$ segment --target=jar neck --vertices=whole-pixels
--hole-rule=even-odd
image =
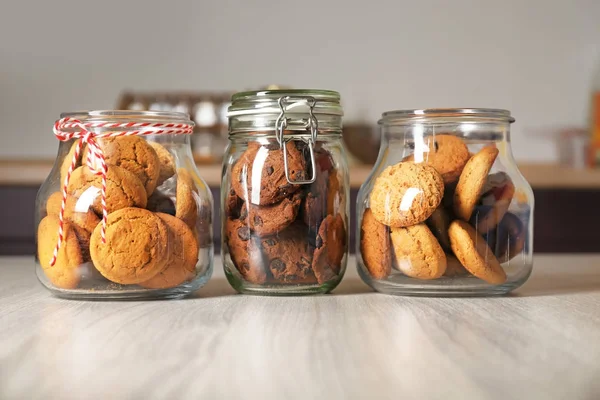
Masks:
[[[277,124],[279,115],[270,114],[264,115],[242,115],[229,118],[229,134],[230,139],[243,136],[271,136],[275,137],[278,130]],[[302,136],[311,136],[310,118],[305,114],[286,114],[285,135]],[[335,115],[323,115],[315,114],[318,135],[336,135],[341,136],[342,128],[342,117]]]
[[[426,122],[420,123],[385,125],[381,125],[381,135],[382,143],[395,143],[402,142],[409,145],[418,140],[444,134],[448,134],[459,137],[467,142],[490,143],[510,142],[510,124],[507,122],[485,122],[469,121],[471,122],[446,123],[442,124],[430,123]]]

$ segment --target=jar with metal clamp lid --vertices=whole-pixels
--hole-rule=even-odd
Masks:
[[[336,287],[345,272],[348,249],[349,180],[346,156],[341,136],[343,112],[338,92],[319,90],[270,90],[238,93],[234,95],[228,111],[229,125],[229,143],[224,160],[221,198],[222,220],[222,253],[225,272],[230,283],[238,292],[258,294],[285,295],[326,293]]]

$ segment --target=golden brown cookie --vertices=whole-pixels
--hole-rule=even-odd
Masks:
[[[138,178],[132,173],[117,166],[108,166],[106,202],[108,213],[127,207],[146,207],[147,202],[147,198],[145,190]],[[83,202],[87,203],[93,200],[92,207],[93,211],[98,215],[102,215],[101,192],[101,176],[93,174],[86,165],[76,169],[72,175],[68,187],[68,192]]]
[[[267,205],[276,203],[298,190],[300,186],[287,182],[284,165],[283,151],[278,144],[263,145],[257,142],[250,142],[246,150],[232,168],[231,184],[238,196],[246,201],[256,205]],[[297,148],[294,142],[286,142],[288,169],[290,180],[294,181],[306,179],[306,170],[305,161],[301,153]]]
[[[408,227],[391,229],[391,240],[398,267],[405,275],[414,278],[427,280],[436,279],[442,276],[446,270],[447,264],[446,256],[442,248],[433,234],[425,224],[419,224]]]
[[[67,194],[65,206],[64,219],[65,219],[78,226],[91,234],[100,221],[100,219],[93,211],[90,207],[92,202],[85,202],[86,198],[79,199],[71,195]],[[62,192],[55,192],[47,198],[46,209],[48,215],[59,215],[62,203]]]
[[[411,154],[402,161],[409,161],[424,162],[432,166],[439,172],[443,179],[445,184],[449,184],[457,181],[463,169],[470,157],[468,149],[461,138],[451,135],[437,135],[426,138],[426,144],[428,151],[422,151],[417,154]]]
[[[522,252],[525,246],[525,240],[526,232],[522,221],[515,215],[507,212],[502,220],[495,229],[490,230],[485,237],[488,244],[498,259],[500,263],[507,262]]]
[[[152,194],[157,185],[160,171],[160,163],[158,155],[151,145],[142,138],[138,136],[123,136],[119,137],[111,137],[99,139],[98,143],[102,150],[107,164],[118,166],[134,174],[141,182],[148,196]],[[86,160],[88,151],[87,145],[83,155]]]
[[[296,220],[302,199],[302,191],[296,191],[295,193],[275,204],[263,206],[258,206],[250,204],[249,211],[247,207],[249,203],[244,203],[240,215],[240,219],[244,221],[251,230],[258,236],[266,236],[276,234],[284,229]]]
[[[469,159],[462,172],[455,190],[454,197],[454,211],[457,217],[467,221],[470,219],[475,206],[478,202],[489,172],[498,154],[498,149],[492,146],[486,146]]]
[[[329,214],[324,220],[319,228],[316,240],[316,248],[314,252],[312,263],[312,268],[320,285],[334,278],[340,273],[342,260],[346,250],[346,243],[347,237],[343,219],[339,213],[334,216]]]
[[[496,226],[502,220],[510,205],[515,192],[515,188],[509,176],[503,172],[489,175],[482,191],[480,202],[483,207],[478,207],[476,211],[472,214],[471,222],[480,234],[485,234]]]
[[[503,284],[506,280],[506,274],[505,272],[484,239],[476,231],[473,227],[466,222],[459,220],[455,220],[450,224],[449,233],[452,249],[456,257],[467,270],[475,276],[491,284]]]
[[[363,261],[371,276],[375,279],[385,279],[391,272],[391,264],[392,266],[391,254],[390,229],[376,220],[373,216],[371,210],[367,208],[364,212],[361,227],[361,234],[360,249]]]
[[[267,278],[267,273],[263,263],[263,258],[259,248],[252,237],[250,229],[241,221],[237,219],[227,219],[224,233],[227,246],[232,262],[245,280],[254,284],[264,284]]]
[[[54,266],[50,265],[58,239],[59,226],[60,222],[57,216],[53,215],[48,215],[39,222],[37,236],[37,253],[40,264],[45,274],[54,286],[65,289],[73,289],[77,287],[81,278],[79,270],[80,265],[84,263],[79,242],[72,225],[68,221],[64,221],[63,226],[63,241]]]
[[[450,243],[448,235],[448,230],[450,223],[450,217],[448,213],[443,206],[439,206],[425,222],[440,244],[445,251],[450,251]]]
[[[162,221],[166,225],[169,237],[168,248],[168,257],[167,266],[164,270],[148,280],[140,283],[139,285],[146,288],[157,289],[163,289],[175,287],[195,277],[195,267],[198,260],[198,246],[191,229],[181,220],[168,214],[160,213],[155,213]]]
[[[317,279],[311,265],[312,259],[311,249],[308,243],[308,231],[305,225],[301,223],[295,223],[284,230],[277,235],[260,239],[260,248],[253,248],[252,242],[249,251],[252,254],[264,254],[265,258],[263,263],[268,266],[272,282],[282,284],[303,284],[316,283]]]
[[[469,273],[463,266],[457,258],[452,254],[446,253],[447,265],[445,273],[444,271],[444,276],[449,277],[456,277],[469,275]]]
[[[171,153],[163,146],[156,142],[147,142],[155,151],[158,157],[159,163],[160,163],[158,180],[157,181],[157,186],[159,186],[165,181],[174,175],[176,171],[176,166],[175,159]]]
[[[169,236],[167,228],[163,221],[153,213],[144,209],[132,207],[127,207],[116,211],[108,215],[106,229],[106,242],[102,244],[101,233],[102,224],[98,225],[92,234],[90,245],[90,250],[93,263],[103,276],[116,283],[125,284],[137,284],[148,280],[165,269],[169,256]]]
[[[60,185],[61,189],[67,175],[69,168],[72,163],[74,154],[75,154],[76,148],[81,139],[76,139],[71,146],[69,152],[65,156],[62,162],[60,170],[60,179],[61,177]],[[81,164],[83,149],[81,149],[79,156],[76,160],[75,168],[81,166]]]
[[[375,218],[380,222],[391,227],[405,227],[418,224],[426,220],[440,204],[444,193],[444,185],[442,177],[432,166],[423,163],[419,164],[408,162],[401,162],[394,165],[388,166],[376,179],[370,195],[370,207]]]
[[[177,168],[176,209],[176,217],[181,219],[190,227],[195,227],[198,216],[198,206],[194,195],[197,191],[191,174],[187,169],[181,168]]]

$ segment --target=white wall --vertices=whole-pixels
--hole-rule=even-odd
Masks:
[[[57,145],[50,128],[61,111],[114,107],[121,89],[242,89],[271,83],[340,90],[349,119],[368,118],[375,121],[383,110],[403,108],[468,106],[509,108],[517,118],[513,137],[515,156],[520,160],[553,160],[556,156],[552,143],[532,136],[532,132],[562,125],[580,125],[586,122],[590,85],[594,70],[600,66],[600,0],[451,0],[394,1],[324,0],[280,1],[184,0],[174,1],[126,0],[56,0],[50,1],[0,0],[0,157],[54,157]]]

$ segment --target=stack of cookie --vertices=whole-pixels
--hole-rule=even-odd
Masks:
[[[155,289],[172,288],[195,278],[199,248],[211,245],[211,205],[200,197],[189,170],[176,167],[175,155],[160,143],[148,141],[138,136],[102,138],[99,142],[108,166],[106,196],[107,221],[105,243],[101,237],[101,176],[93,174],[82,161],[88,158],[86,145],[68,182],[63,227],[64,239],[54,265],[50,265],[59,234],[59,215],[62,203],[62,191],[55,191],[46,200],[45,215],[38,227],[38,258],[44,273],[54,286],[64,289],[82,287],[99,288],[112,282],[123,285],[138,285],[144,288]],[[62,163],[60,170],[60,184],[65,181],[78,142],[74,143]]]
[[[342,261],[347,248],[346,224],[340,204],[345,198],[345,189],[341,184],[331,153],[318,143],[314,149],[316,181],[311,184],[292,184],[286,179],[283,150],[277,143],[264,144],[252,141],[231,169],[231,188],[225,188],[224,211],[225,216],[224,239],[230,258],[237,271],[229,271],[251,284],[300,285],[322,284],[340,278],[342,273]],[[305,180],[313,174],[308,150],[302,142],[288,141],[285,147],[287,154],[287,165],[290,181]]]
[[[472,275],[491,284],[501,284],[507,280],[505,271],[501,265],[523,251],[525,232],[521,219],[508,211],[515,189],[508,175],[502,172],[489,174],[498,154],[498,149],[493,146],[484,147],[473,156],[461,138],[451,135],[435,135],[423,144],[421,151],[416,151],[401,162],[384,169],[376,179],[369,197],[369,208],[365,209],[362,219],[360,249],[364,264],[374,279],[386,279],[395,268],[408,277],[427,280],[445,277],[460,277]]]

